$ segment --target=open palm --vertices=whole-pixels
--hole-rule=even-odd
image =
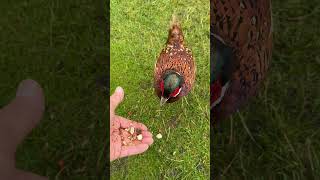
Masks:
[[[120,104],[123,99],[124,95],[122,88],[117,88],[114,94],[110,98],[110,161],[120,158],[133,155],[139,154],[147,150],[149,146],[153,143],[152,135],[144,124],[140,123],[115,115],[115,111],[116,107]],[[134,127],[136,129],[140,130],[143,137],[142,141],[138,140],[133,140],[131,145],[123,145],[123,141],[129,141],[128,137],[131,135],[125,129],[130,127]]]

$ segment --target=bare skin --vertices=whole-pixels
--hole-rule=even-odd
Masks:
[[[115,114],[115,110],[119,104],[123,101],[124,96],[124,92],[122,88],[118,87],[112,96],[110,96],[110,161],[120,158],[138,154],[145,152],[153,142],[152,134],[148,130],[148,128],[144,124],[133,121],[117,115]],[[131,127],[140,130],[143,137],[143,140],[134,140],[132,141],[128,139],[130,133],[124,129]],[[125,141],[128,145],[124,145],[122,141]]]
[[[16,169],[15,166],[15,152],[17,147],[23,140],[39,122],[42,117],[44,110],[44,96],[41,88],[39,84],[32,80],[26,80],[21,82],[19,86],[17,91],[16,96],[9,104],[0,110],[0,179],[23,180],[46,180],[47,178],[39,176],[35,174]]]
[[[17,147],[40,121],[44,111],[44,97],[43,92],[39,84],[32,80],[25,80],[20,83],[15,98],[6,106],[0,109],[0,179],[21,180],[47,180],[48,178],[44,177],[28,172],[21,170],[15,168],[15,152]],[[140,123],[135,122],[119,116],[115,115],[114,111],[123,99],[124,95],[123,89],[114,93],[110,98],[110,136],[111,140],[110,147],[110,157],[111,161],[123,157],[139,154],[147,150],[149,146],[153,143],[152,135],[148,130],[146,126]],[[133,141],[133,145],[123,147],[122,140],[123,138],[126,142],[129,135],[124,129],[132,126],[140,130],[143,137],[142,141],[136,140]]]

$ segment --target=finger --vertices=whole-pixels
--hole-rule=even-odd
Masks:
[[[123,128],[127,128],[133,126],[133,127],[141,130],[144,131],[148,130],[148,129],[144,124],[133,121],[116,115],[116,117],[119,121],[120,123],[120,127]]]
[[[140,133],[144,136],[142,137],[151,137],[152,139],[152,135],[153,136],[151,132],[147,131],[142,131],[142,133]]]
[[[133,155],[140,154],[144,152],[148,149],[149,146],[146,144],[139,144],[135,146],[124,146],[122,147],[120,157],[125,157]]]
[[[147,144],[148,146],[152,145],[154,140],[152,138],[148,137],[149,138],[144,138],[141,140],[135,140],[131,141],[133,142],[133,145],[128,145],[131,146],[135,146],[141,144]]]
[[[148,144],[149,146],[153,144],[154,141],[152,137],[144,137],[141,142],[145,144]]]
[[[110,96],[110,112],[114,112],[116,108],[122,101],[124,97],[124,92],[122,88],[121,87],[117,87],[114,93],[112,93],[114,94]]]
[[[37,124],[40,120],[43,114],[44,110],[44,97],[43,92],[39,84],[32,80],[25,80],[20,83],[16,94],[16,98],[10,102],[7,106],[0,110],[0,119],[1,117],[0,126],[0,142],[8,145],[9,146],[15,146],[21,142],[24,138]]]

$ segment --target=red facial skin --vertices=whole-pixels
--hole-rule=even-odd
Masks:
[[[221,95],[222,87],[219,79],[213,83],[210,87],[210,92],[211,96],[210,100],[210,104],[214,103],[220,96]]]
[[[160,85],[160,87],[162,95],[161,95],[163,98],[164,90],[164,80],[161,80]]]
[[[169,96],[170,97],[176,97],[178,94],[180,90],[180,87],[176,88]]]

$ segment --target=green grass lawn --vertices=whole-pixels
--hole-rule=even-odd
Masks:
[[[46,111],[40,125],[31,134],[18,149],[17,156],[17,166],[23,169],[48,176],[52,179],[100,179],[105,176],[105,172],[107,160],[105,154],[107,146],[106,137],[107,99],[109,98],[103,88],[97,85],[96,79],[107,74],[108,62],[106,40],[104,12],[102,10],[103,6],[92,0],[65,1],[61,0],[25,0],[21,1],[0,1],[0,10],[0,104],[3,108],[14,96],[17,85],[22,79],[31,78],[37,80],[44,89],[46,101]],[[64,160],[65,167],[62,171],[58,165],[59,160]]]
[[[124,101],[117,111],[119,115],[144,123],[154,135],[161,133],[164,137],[159,140],[154,137],[155,141],[148,151],[141,155],[125,158],[111,163],[111,179],[209,179],[210,168],[209,147],[210,136],[209,104],[209,1],[145,1],[141,0],[121,1],[111,0],[111,12],[110,56],[111,92],[118,86],[124,87],[126,96]],[[153,80],[154,64],[167,39],[170,21],[173,13],[177,14],[183,28],[186,43],[193,52],[197,66],[196,82],[194,88],[187,97],[178,102],[160,107],[160,101],[154,93]]]
[[[320,69],[320,57],[319,53],[320,43],[320,30],[319,26],[320,14],[320,2],[316,0],[305,1],[293,0],[273,0],[274,42],[274,50],[269,74],[263,88],[258,97],[254,100],[240,113],[223,122],[214,130],[213,143],[215,147],[213,160],[214,164],[214,171],[216,179],[291,179],[320,179],[320,79],[319,75]]]

